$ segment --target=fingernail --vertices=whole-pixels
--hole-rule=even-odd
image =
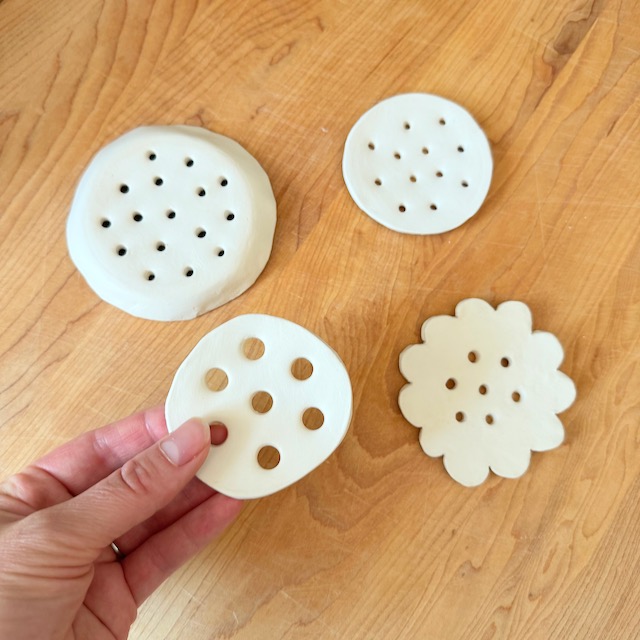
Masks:
[[[196,419],[191,419],[186,422],[170,435],[163,440],[160,445],[160,449],[167,459],[176,466],[180,466],[193,459],[210,441],[210,435],[209,426],[200,420]]]

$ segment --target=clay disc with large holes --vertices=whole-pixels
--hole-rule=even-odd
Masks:
[[[270,257],[276,219],[276,204],[268,177],[256,160],[235,141],[201,128],[189,126],[150,126],[132,130],[105,147],[94,157],[78,184],[67,225],[67,239],[71,258],[92,289],[104,300],[135,316],[157,320],[178,320],[189,319],[221,305],[242,293],[255,282]]]
[[[273,493],[299,480],[323,462],[338,446],[346,434],[352,416],[352,391],[349,376],[341,360],[333,350],[309,331],[287,320],[266,315],[242,315],[216,328],[199,342],[177,371],[166,402],[166,418],[169,431],[173,431],[190,417],[198,417],[209,423],[219,421],[226,425],[229,434],[222,445],[212,446],[208,457],[198,473],[199,478],[223,494],[240,499],[256,498]]]
[[[346,186],[357,205],[376,221],[393,230],[410,234],[437,234],[456,228],[476,213],[487,195],[492,176],[492,156],[486,136],[470,114],[457,104],[438,96],[426,94],[404,94],[389,98],[375,105],[358,120],[347,137],[343,159],[343,173]]]
[[[575,399],[576,391],[571,379],[558,370],[563,358],[562,346],[551,333],[533,330],[530,309],[523,303],[514,301],[504,302],[495,309],[482,299],[467,299],[457,304],[454,316],[434,316],[422,325],[422,344],[408,346],[400,356],[400,370],[409,383],[400,392],[399,403],[402,413],[409,422],[420,429],[420,445],[430,457],[444,456],[445,469],[457,481],[466,486],[476,486],[486,479],[490,469],[499,476],[514,478],[523,474],[529,466],[531,451],[544,451],[560,446],[564,437],[564,429],[556,414],[568,408]]]

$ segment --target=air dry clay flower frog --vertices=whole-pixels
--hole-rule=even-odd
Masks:
[[[346,435],[352,416],[352,389],[347,371],[337,354],[326,344],[303,327],[281,318],[260,314],[251,314],[237,317],[221,325],[202,338],[177,371],[166,402],[167,429],[174,431],[189,417],[196,415],[207,422],[222,421],[228,429],[228,437],[222,445],[212,446],[209,456],[198,473],[200,479],[225,495],[243,499],[266,496],[290,485],[309,473],[331,455]]]
[[[270,255],[276,221],[276,204],[268,177],[255,158],[233,140],[198,127],[177,125],[140,127],[125,134],[99,151],[83,175],[76,191],[67,225],[67,237],[70,256],[92,289],[104,300],[135,316],[156,320],[182,320],[192,318],[225,303],[239,295],[252,285],[264,268]]]
[[[434,316],[422,325],[422,343],[405,348],[400,357],[400,370],[409,383],[400,392],[399,402],[402,413],[409,422],[420,429],[420,443],[425,453],[433,457],[443,456],[445,469],[458,482],[467,486],[479,485],[487,478],[490,469],[498,475],[510,478],[520,477],[528,468],[532,451],[546,451],[559,446],[564,438],[563,426],[556,414],[568,408],[575,399],[576,391],[572,380],[558,369],[563,359],[563,349],[554,334],[532,330],[532,317],[529,308],[521,302],[511,301],[500,304],[496,309],[483,300],[469,299],[458,303],[454,316]]]

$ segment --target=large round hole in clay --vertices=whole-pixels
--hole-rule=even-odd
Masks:
[[[306,380],[310,378],[313,372],[313,365],[308,359],[304,358],[297,358],[292,364],[291,368],[291,372],[294,378],[300,381]]]
[[[265,351],[265,346],[263,341],[258,338],[252,337],[244,340],[243,343],[243,352],[246,358],[250,360],[259,360],[264,355]]]
[[[275,469],[279,465],[281,457],[279,450],[272,446],[268,445],[260,449],[257,457],[258,463],[262,469],[269,470]]]
[[[217,422],[210,425],[211,441],[211,446],[220,446],[226,442],[228,435],[228,431],[227,426]]]
[[[310,407],[304,411],[302,418],[303,425],[308,429],[314,431],[321,428],[324,423],[324,416],[323,412],[319,409],[315,407]]]
[[[268,392],[264,391],[257,391],[252,397],[251,401],[252,407],[254,411],[260,414],[265,414],[269,412],[273,406],[273,398]]]
[[[212,391],[217,392],[224,390],[228,385],[228,376],[222,369],[216,368],[212,368],[205,374],[205,383],[208,389]]]

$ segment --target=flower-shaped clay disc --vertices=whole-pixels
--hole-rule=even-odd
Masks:
[[[212,446],[208,457],[198,474],[199,478],[223,494],[240,499],[261,497],[277,491],[297,481],[323,462],[338,446],[346,434],[352,416],[352,391],[349,376],[341,360],[333,350],[309,331],[287,320],[267,315],[242,315],[216,328],[202,339],[178,369],[166,402],[167,427],[171,432],[194,415],[208,422],[219,421],[226,425],[229,435],[222,445]]]
[[[135,316],[157,320],[176,320],[189,319],[225,303],[245,291],[259,276],[270,256],[276,220],[276,205],[268,177],[255,159],[237,143],[226,137],[193,126],[150,126],[132,130],[105,147],[94,157],[78,184],[67,225],[67,240],[71,257],[91,288],[104,300]]]
[[[357,205],[376,221],[393,230],[410,234],[437,234],[457,228],[477,212],[487,195],[492,175],[492,156],[486,136],[470,114],[457,104],[438,96],[426,94],[404,94],[389,98],[375,105],[358,120],[347,137],[343,159],[343,173],[346,186]]]
[[[422,325],[422,343],[405,348],[400,357],[400,371],[409,382],[400,392],[399,403],[402,413],[409,422],[420,429],[420,442],[424,452],[433,457],[444,456],[444,466],[453,479],[466,486],[480,485],[487,477],[490,469],[499,476],[513,478],[521,476],[529,466],[531,451],[544,451],[560,446],[564,437],[563,426],[556,414],[568,408],[575,399],[576,391],[572,380],[558,370],[563,358],[563,350],[555,336],[548,332],[532,331],[532,318],[529,308],[521,302],[511,301],[500,304],[496,310],[482,299],[467,299],[457,305],[454,316],[434,316]]]

